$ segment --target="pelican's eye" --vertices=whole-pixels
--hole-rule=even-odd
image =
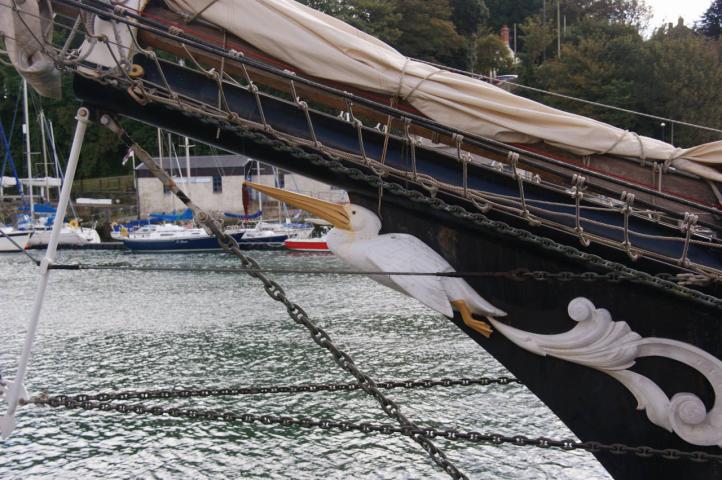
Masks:
[[[352,214],[355,215],[356,213],[355,209],[354,211],[353,209]]]

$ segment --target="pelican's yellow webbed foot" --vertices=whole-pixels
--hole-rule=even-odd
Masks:
[[[493,330],[491,325],[487,322],[474,319],[468,306],[464,300],[455,300],[450,302],[453,308],[461,314],[463,321],[467,326],[488,338],[490,337]]]

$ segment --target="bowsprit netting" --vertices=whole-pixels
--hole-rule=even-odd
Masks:
[[[89,17],[83,21],[60,14],[54,19],[58,30],[67,36],[58,46],[47,45],[47,51],[57,65],[85,79],[122,92],[139,105],[157,105],[230,129],[267,133],[291,146],[307,152],[312,150],[370,170],[380,177],[414,185],[431,196],[440,195],[463,202],[473,209],[511,219],[522,219],[533,227],[544,227],[577,239],[584,248],[594,243],[625,252],[631,259],[646,258],[718,281],[721,272],[717,262],[722,245],[714,219],[718,209],[665,192],[664,183],[669,167],[649,163],[655,189],[629,181],[446,127],[403,109],[387,105],[326,86],[292,71],[284,70],[203,39],[192,25],[179,26],[164,18],[148,18],[129,9],[98,4],[87,5],[65,0],[58,3],[81,10]],[[210,94],[200,95],[176,79],[193,72],[215,90]],[[471,171],[507,180],[503,190],[487,184],[470,185]],[[419,159],[431,156],[445,160],[448,175],[432,175]],[[184,68],[159,56],[156,49],[175,43],[174,54],[184,60]],[[87,31],[94,14],[102,13],[111,35]],[[347,136],[340,142],[329,137],[329,129]],[[108,65],[99,65],[88,60],[97,57],[110,61]],[[337,116],[328,116],[329,108],[342,112]],[[278,117],[280,108],[288,118]],[[153,49],[140,42],[153,43]],[[82,38],[85,42],[74,48]]]

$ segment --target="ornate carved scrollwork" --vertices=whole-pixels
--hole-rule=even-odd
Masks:
[[[579,324],[567,332],[555,335],[536,334],[517,329],[490,318],[495,329],[521,348],[543,356],[547,355],[596,369],[610,375],[629,389],[638,402],[638,409],[645,410],[651,422],[672,432],[691,444],[702,446],[716,445],[722,447],[722,361],[708,353],[692,345],[675,340],[655,337],[643,338],[635,332],[623,321],[614,321],[606,309],[597,309],[591,301],[581,296],[572,300],[568,306],[568,315]],[[700,398],[692,393],[677,393],[670,399],[657,384],[647,377],[629,370],[638,358],[651,356],[665,357],[683,363],[703,374],[712,386],[715,394],[715,404],[709,412]]]

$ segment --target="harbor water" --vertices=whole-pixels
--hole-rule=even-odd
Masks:
[[[31,395],[45,391],[52,395],[152,389],[277,385],[354,381],[310,337],[308,332],[289,318],[284,307],[267,296],[259,281],[241,273],[140,272],[123,270],[53,271],[26,383]],[[0,478],[107,479],[146,478],[364,478],[375,479],[446,478],[417,444],[404,436],[221,422],[27,406],[18,408],[18,427],[10,439],[0,442]],[[304,308],[316,324],[327,331],[338,346],[352,355],[359,368],[376,380],[501,376],[509,373],[447,319],[411,299],[360,276],[295,274],[272,274],[292,300]],[[388,396],[402,405],[402,412],[421,426],[559,438],[575,438],[525,386],[513,384],[385,390]],[[438,439],[434,441],[470,479],[609,479],[591,454],[506,445],[496,446]],[[392,424],[372,398],[360,391],[262,395],[153,401],[146,404],[223,410],[238,413],[266,414]],[[4,378],[14,376],[38,279],[38,269],[22,254],[0,255],[0,370]],[[62,251],[59,262],[89,264],[123,264],[171,267],[203,266],[235,267],[238,260],[224,254],[137,255],[116,251]],[[263,267],[295,269],[344,269],[343,263],[331,255],[278,252],[250,252]]]

